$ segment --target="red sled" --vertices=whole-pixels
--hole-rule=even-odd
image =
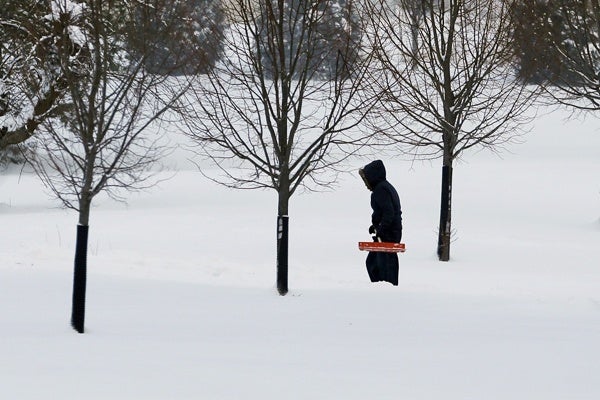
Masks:
[[[405,252],[405,243],[381,242],[358,242],[358,246],[360,251],[385,252],[391,252],[396,253],[401,252]]]

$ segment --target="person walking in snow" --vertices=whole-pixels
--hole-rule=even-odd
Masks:
[[[402,236],[402,214],[399,196],[395,188],[386,179],[386,171],[382,160],[376,160],[359,169],[359,174],[367,187],[371,192],[371,205],[372,211],[371,224],[369,231],[375,241],[400,243]],[[397,253],[375,252],[369,252],[366,261],[366,266],[371,282],[385,281],[397,286],[399,274],[399,262]]]

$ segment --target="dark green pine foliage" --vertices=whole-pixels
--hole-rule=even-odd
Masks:
[[[213,68],[221,54],[222,48],[221,44],[224,27],[224,14],[220,0],[154,0],[138,5],[134,12],[135,30],[131,32],[129,42],[139,55],[143,55],[146,69],[151,73],[167,75],[177,75],[203,73]]]
[[[275,74],[291,74],[294,79],[305,74],[310,79],[326,80],[335,77],[351,77],[354,64],[360,55],[362,33],[357,13],[352,0],[269,0],[260,3],[260,35],[257,39],[257,49],[265,77],[271,77]]]
[[[0,116],[10,113],[18,114],[27,97],[32,97],[46,75],[56,69],[55,60],[55,39],[51,22],[43,16],[51,12],[49,3],[45,1],[23,0],[3,0],[0,10]],[[50,71],[43,71],[46,67]]]
[[[575,85],[579,84],[581,68],[591,68],[596,62],[590,63],[589,52],[583,49],[598,48],[598,37],[596,32],[587,28],[594,25],[594,16],[584,0],[529,0],[514,3],[512,12],[515,55],[518,62],[518,74],[520,78],[529,83],[540,84],[548,82]]]
[[[561,56],[561,62],[564,72],[555,83],[562,85],[578,86],[589,85],[597,86],[600,79],[600,4],[596,3],[579,0],[555,0],[557,10],[554,15],[553,21],[560,30],[560,34],[555,45]]]
[[[70,54],[69,63],[81,63],[80,54],[76,55],[78,48],[70,36],[69,26],[73,24],[68,14],[61,13],[58,18],[59,11],[65,11],[49,0],[2,0],[0,7],[0,164],[6,161],[13,162],[21,162],[21,150],[13,146],[23,143],[33,135],[44,120],[58,115],[65,106],[62,102],[63,96],[67,88],[66,79],[61,70],[60,54]]]

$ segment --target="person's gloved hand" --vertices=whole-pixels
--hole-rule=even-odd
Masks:
[[[374,226],[372,224],[369,228],[369,234],[375,234],[376,231]]]

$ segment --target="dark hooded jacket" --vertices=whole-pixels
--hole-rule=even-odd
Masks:
[[[400,200],[397,192],[393,186],[386,180],[386,172],[384,164],[381,160],[375,160],[361,169],[360,174],[368,188],[372,191],[371,197],[372,217],[372,224],[376,230],[378,237],[385,242],[393,242],[400,243],[402,236],[402,214]]]
[[[382,160],[375,160],[358,171],[363,179],[367,187],[371,190],[372,224],[380,240],[386,242],[400,242],[402,237],[402,215],[399,197],[395,189],[386,179],[386,172]],[[399,262],[397,253],[369,252],[366,261],[366,266],[371,282],[385,281],[397,286],[399,281]]]

